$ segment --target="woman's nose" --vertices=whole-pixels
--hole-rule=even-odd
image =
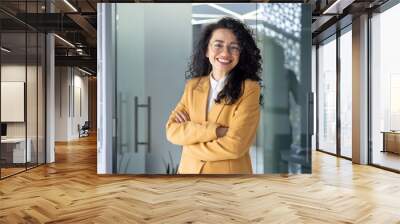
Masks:
[[[227,47],[223,47],[221,54],[224,55],[230,55],[231,53],[229,49],[229,47],[225,46]]]

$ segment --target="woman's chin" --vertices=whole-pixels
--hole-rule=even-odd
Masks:
[[[225,67],[220,66],[222,67],[218,67],[220,68],[213,70],[216,71],[217,71],[222,74],[227,74],[232,70],[229,66],[229,68]]]

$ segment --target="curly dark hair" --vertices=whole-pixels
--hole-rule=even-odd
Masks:
[[[218,95],[215,101],[216,103],[220,103],[223,98],[227,104],[233,104],[239,99],[242,94],[242,88],[246,79],[257,81],[261,84],[262,80],[259,76],[262,70],[261,64],[262,60],[259,49],[256,44],[255,40],[253,39],[251,30],[244,24],[238,20],[229,17],[225,17],[214,23],[210,24],[205,27],[202,33],[196,48],[194,50],[189,67],[185,74],[186,79],[190,79],[203,76],[208,76],[212,69],[212,67],[206,54],[211,37],[213,32],[218,29],[227,29],[231,30],[238,40],[241,50],[238,64],[235,66],[227,77],[225,86]],[[262,104],[262,96],[260,96],[260,104]]]

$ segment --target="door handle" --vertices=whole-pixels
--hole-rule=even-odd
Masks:
[[[135,129],[135,134],[134,138],[135,144],[135,154],[136,152],[137,154],[139,145],[147,145],[147,152],[150,153],[151,151],[151,103],[151,98],[149,95],[147,99],[147,104],[139,104],[137,95],[134,99],[135,117],[135,125],[134,123]],[[138,116],[139,108],[147,108],[147,142],[140,142],[139,140],[138,133],[139,129],[138,124],[139,119]]]

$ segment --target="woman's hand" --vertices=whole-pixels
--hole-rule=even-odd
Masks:
[[[189,121],[190,121],[190,117],[188,113],[184,111],[177,111],[176,114],[175,118],[175,122],[179,123],[183,123]]]
[[[217,137],[220,138],[225,136],[228,130],[228,128],[226,127],[221,126],[217,128],[216,131]]]

